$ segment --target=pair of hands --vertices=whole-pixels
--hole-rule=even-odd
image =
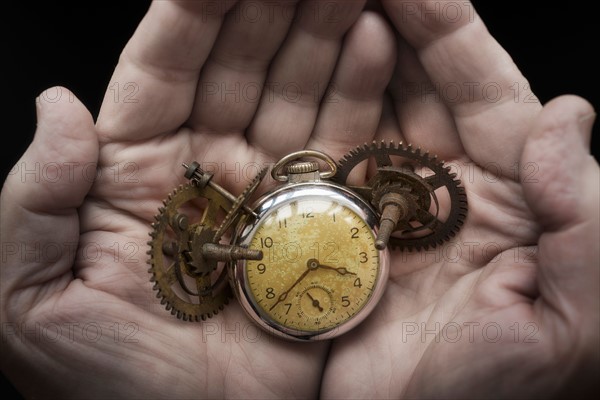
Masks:
[[[543,107],[529,96],[527,82],[467,2],[458,2],[461,19],[425,18],[413,9],[421,4],[400,0],[382,0],[379,11],[365,11],[363,0],[319,2],[155,2],[124,50],[109,86],[133,89],[133,102],[114,102],[114,90],[108,90],[96,125],[86,108],[64,89],[58,101],[38,98],[38,128],[33,142],[18,164],[52,166],[50,178],[37,182],[15,173],[7,178],[1,194],[2,264],[1,268],[2,370],[24,394],[81,398],[102,397],[178,398],[201,397],[475,397],[542,396],[580,389],[598,372],[599,214],[599,166],[589,154],[589,137],[595,114],[589,103],[575,97],[558,98]],[[400,140],[425,148],[458,167],[469,199],[469,218],[453,242],[431,253],[394,253],[387,291],[373,315],[355,330],[329,343],[302,344],[283,342],[254,330],[236,303],[206,323],[192,324],[177,320],[164,311],[149,287],[145,251],[149,224],[162,199],[181,178],[181,161],[195,159],[227,166],[272,162],[292,151],[308,147],[324,151],[336,159],[355,146],[375,139]],[[234,193],[242,190],[244,179],[220,182]],[[249,3],[261,8],[260,19],[249,13]]]

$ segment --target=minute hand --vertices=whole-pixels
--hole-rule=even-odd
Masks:
[[[284,292],[280,295],[275,303],[270,307],[269,311],[273,310],[280,302],[286,299],[289,292],[301,281],[302,281],[311,270],[312,269],[306,269],[300,277]]]

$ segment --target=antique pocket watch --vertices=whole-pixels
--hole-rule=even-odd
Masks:
[[[390,249],[406,250],[436,247],[454,235],[463,223],[467,212],[466,196],[459,180],[441,162],[418,149],[398,144],[381,142],[362,146],[352,150],[337,163],[321,151],[307,150],[289,154],[272,167],[272,179],[283,183],[248,206],[249,201],[266,174],[266,169],[261,170],[240,196],[236,197],[212,181],[212,175],[202,170],[197,162],[186,165],[185,176],[190,182],[175,189],[164,202],[152,226],[149,255],[150,273],[157,295],[170,312],[183,320],[200,321],[215,315],[228,303],[233,291],[242,307],[253,321],[273,335],[300,341],[329,339],[347,332],[366,318],[376,306],[385,289],[390,267]],[[375,170],[373,176],[362,186],[349,185],[349,176],[356,166],[370,160]]]

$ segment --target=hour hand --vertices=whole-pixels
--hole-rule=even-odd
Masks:
[[[322,264],[319,264],[319,268],[328,269],[333,270],[337,272],[341,275],[347,275],[347,274],[351,275],[355,275],[357,274],[348,270],[344,267],[334,267]]]

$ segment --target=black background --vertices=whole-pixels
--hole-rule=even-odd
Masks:
[[[2,145],[2,180],[30,142],[36,126],[34,100],[44,89],[56,85],[62,85],[72,89],[96,117],[105,90],[121,50],[147,9],[149,1],[59,2],[45,2],[37,4],[12,0],[4,4],[2,28],[5,52],[2,62],[7,72],[4,76],[1,107],[4,126]],[[500,1],[476,0],[475,7],[496,39],[507,49],[530,82],[533,89],[543,103],[562,94],[576,94],[586,98],[599,110],[598,77],[600,70],[598,62],[592,60],[591,54],[597,52],[599,32],[594,26],[595,14],[589,8],[574,2],[559,2],[552,4],[546,1]],[[11,388],[4,379],[0,384],[3,393],[11,393]]]

